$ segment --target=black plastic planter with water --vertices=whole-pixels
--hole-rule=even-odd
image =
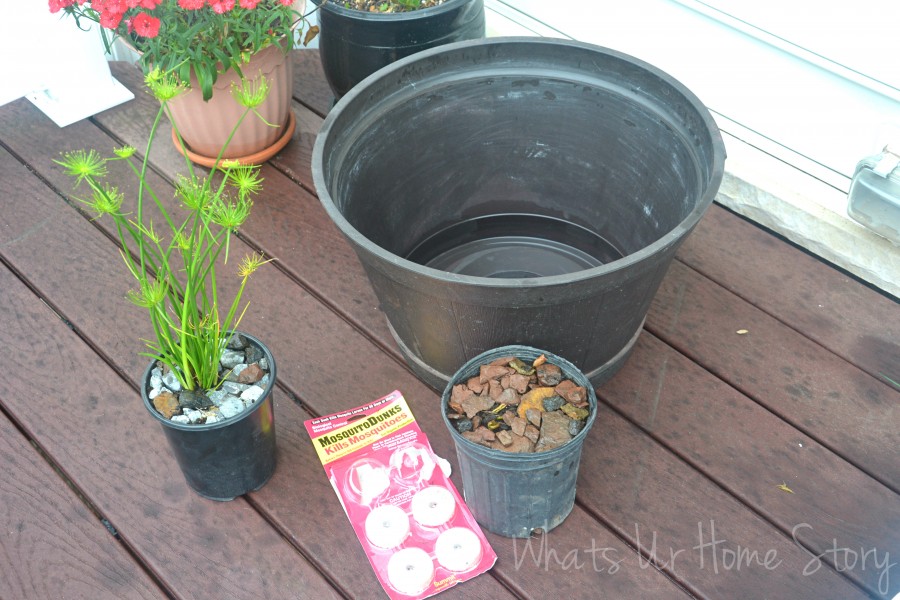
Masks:
[[[597,408],[596,394],[584,374],[568,361],[551,353],[530,347],[514,345],[491,350],[468,361],[451,379],[442,395],[442,413],[444,422],[454,440],[466,504],[480,525],[495,533],[509,537],[529,537],[536,528],[547,532],[561,524],[570,513],[574,505],[577,477],[583,443],[596,418]],[[590,414],[583,429],[571,440],[559,447],[543,452],[517,454],[485,447],[466,439],[456,431],[447,416],[447,408],[452,392],[452,386],[478,374],[480,366],[502,357],[511,356],[530,363],[543,353],[550,363],[560,367],[565,377],[587,388]]]
[[[463,363],[488,349],[510,344],[527,344],[566,357],[598,385],[620,368],[638,337],[648,309],[676,251],[712,202],[723,176],[725,154],[721,136],[709,112],[689,90],[661,70],[627,55],[584,43],[540,38],[494,38],[443,46],[400,60],[364,80],[338,103],[325,120],[314,147],[311,169],[322,205],[358,253],[402,352],[419,377],[440,390]]]
[[[269,365],[269,382],[262,395],[253,405],[236,416],[211,424],[182,424],[166,419],[156,410],[148,396],[151,371],[156,366],[155,361],[150,363],[142,378],[141,394],[147,411],[161,424],[173,453],[189,486],[200,495],[213,500],[227,501],[260,488],[269,480],[274,472],[276,461],[273,391],[276,379],[275,361],[269,349],[255,337],[241,332],[241,335],[262,351]]]
[[[312,0],[319,8],[319,52],[326,78],[335,95],[338,99],[356,84],[379,69],[399,59],[442,44],[481,38],[485,36],[485,21],[483,0],[447,0],[438,6],[400,13],[372,13],[343,7],[339,1]]]

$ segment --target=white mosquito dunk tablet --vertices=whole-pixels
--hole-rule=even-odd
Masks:
[[[350,487],[360,498],[360,502],[367,505],[380,496],[386,491],[390,485],[390,481],[386,469],[364,462],[357,465],[352,468],[348,480]]]
[[[456,527],[447,530],[440,534],[435,545],[435,554],[439,564],[450,571],[460,572],[469,570],[479,563],[482,557],[482,545],[477,535],[470,529],[462,527]]]
[[[456,504],[454,496],[448,489],[438,486],[429,486],[421,490],[414,495],[411,502],[412,517],[420,524],[427,527],[436,527],[446,523],[454,516]]]
[[[391,586],[401,593],[408,595],[417,595],[423,592],[431,585],[434,574],[434,566],[431,558],[423,549],[412,547],[397,551],[389,560],[387,567],[388,580]]]
[[[365,525],[366,537],[372,545],[386,549],[395,547],[401,544],[410,533],[409,519],[404,511],[398,507],[391,505],[385,505],[372,510],[366,518]]]

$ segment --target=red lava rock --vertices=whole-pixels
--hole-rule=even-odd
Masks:
[[[524,436],[534,444],[538,442],[540,435],[539,429],[532,424],[529,424],[525,427]]]
[[[505,445],[495,442],[492,446],[493,448],[512,453],[527,453],[534,452],[535,448],[534,444],[530,440],[523,436],[511,435],[510,445]]]
[[[507,367],[510,362],[516,357],[513,356],[507,356],[505,357],[501,357],[490,362],[489,365],[494,366],[500,366]]]
[[[490,409],[494,403],[492,399],[479,396],[473,396],[462,402],[462,407],[467,417],[472,418],[479,412]]]
[[[498,379],[505,375],[509,374],[512,370],[505,366],[490,364],[492,365],[482,365],[480,368],[480,374],[479,379],[482,384],[488,383],[491,380]]]
[[[513,388],[508,388],[503,390],[500,394],[495,400],[496,402],[512,406],[518,405],[520,401],[520,397]]]
[[[529,423],[530,423],[536,427],[540,427],[542,418],[542,410],[535,408],[530,408],[525,411],[525,416]]]
[[[563,397],[568,402],[577,407],[583,407],[588,405],[587,392],[583,386],[579,386],[570,380],[565,380],[558,384],[555,389],[557,394]]]
[[[536,374],[539,382],[545,386],[553,387],[559,384],[563,379],[563,373],[559,367],[550,363],[544,363],[536,367]]]
[[[474,376],[467,381],[466,386],[476,394],[480,394],[483,390],[483,385],[480,380],[480,376]]]
[[[513,433],[520,436],[524,435],[527,423],[527,421],[517,416],[511,411],[504,414],[504,420],[510,427]]]
[[[462,405],[465,401],[475,396],[475,393],[465,385],[459,384],[452,387],[451,396],[448,402],[450,406],[455,412],[460,413],[464,412]]]
[[[528,390],[528,386],[530,379],[530,377],[516,373],[510,375],[509,383],[509,387],[516,390],[520,394],[524,394]]]
[[[462,433],[461,435],[472,442],[486,446],[491,448],[491,442],[495,442],[496,438],[495,433],[486,428],[480,428],[472,431]]]
[[[540,437],[536,445],[536,450],[541,451],[549,450],[560,446],[571,440],[572,437],[568,429],[570,420],[564,413],[553,411],[555,412],[544,413],[540,430]]]
[[[252,384],[258,382],[264,377],[265,373],[256,362],[247,366],[238,376],[238,383],[245,384]]]
[[[496,402],[502,393],[503,389],[498,380],[490,380],[489,385],[489,394],[490,398]]]
[[[504,446],[509,446],[513,443],[513,438],[512,434],[508,431],[503,430],[496,432],[495,436],[498,441]]]
[[[180,411],[180,406],[177,397],[169,391],[163,391],[156,396],[153,400],[154,407],[167,419],[169,419]]]

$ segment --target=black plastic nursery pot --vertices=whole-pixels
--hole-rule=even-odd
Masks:
[[[510,344],[528,344],[568,358],[597,386],[622,366],[639,335],[651,301],[677,250],[712,202],[723,176],[725,153],[721,136],[709,112],[687,88],[654,66],[612,50],[578,42],[540,38],[493,38],[442,46],[396,62],[374,74],[348,93],[329,114],[316,140],[312,161],[313,180],[324,208],[358,253],[403,355],[419,377],[440,391],[463,363],[488,349]]]
[[[268,363],[270,380],[263,394],[252,407],[231,418],[215,423],[198,425],[173,422],[165,418],[156,410],[148,396],[150,377],[155,361],[150,363],[142,378],[141,393],[147,411],[161,424],[171,448],[189,486],[199,495],[213,500],[228,501],[246,493],[260,489],[273,475],[276,463],[273,391],[276,379],[276,365],[270,350],[257,338],[242,332],[242,336],[262,351]]]
[[[319,52],[325,75],[334,94],[338,99],[359,82],[379,69],[399,59],[442,44],[485,37],[485,21],[483,0],[447,0],[438,6],[400,13],[374,13],[344,8],[339,0],[312,0],[319,8]]]
[[[583,443],[596,418],[597,397],[588,379],[570,362],[549,352],[521,345],[512,345],[491,350],[474,358],[468,362],[453,376],[442,394],[442,416],[455,444],[466,504],[480,525],[493,532],[508,537],[529,537],[536,528],[546,532],[561,524],[570,513],[574,505],[578,470]],[[479,367],[501,357],[512,356],[529,363],[544,353],[549,362],[561,368],[565,378],[587,388],[590,414],[584,427],[572,440],[552,450],[532,453],[510,453],[477,444],[463,437],[453,426],[447,416],[447,409],[453,386],[464,382],[479,373]]]

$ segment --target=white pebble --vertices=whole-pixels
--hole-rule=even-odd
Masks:
[[[170,420],[177,423],[188,424],[190,423],[190,418],[185,415],[174,415]]]
[[[202,419],[204,414],[199,411],[188,408],[185,408],[183,411],[184,415],[188,417],[189,421],[192,423],[196,423]]]
[[[161,369],[157,367],[151,371],[150,384],[151,388],[157,389],[161,388],[163,384],[162,375]]]
[[[236,395],[240,395],[251,386],[244,384],[240,384],[236,382],[227,381],[222,384],[221,390],[222,390],[229,394]]]
[[[239,397],[246,402],[251,403],[255,402],[261,397],[265,390],[261,387],[254,385],[245,390]]]
[[[258,362],[259,367],[264,371],[269,371],[269,369],[268,362],[266,358],[261,358]]]
[[[220,364],[227,369],[233,369],[235,366],[244,362],[244,353],[241,351],[229,350],[225,350],[220,360]]]
[[[162,381],[164,386],[173,392],[179,392],[182,388],[181,384],[178,379],[173,372],[170,371],[163,376]]]
[[[222,417],[227,419],[240,413],[244,410],[244,405],[238,397],[231,396],[218,407],[222,416]]]
[[[222,389],[211,391],[207,391],[207,396],[216,406],[220,405],[223,400],[229,395],[226,391]]]

